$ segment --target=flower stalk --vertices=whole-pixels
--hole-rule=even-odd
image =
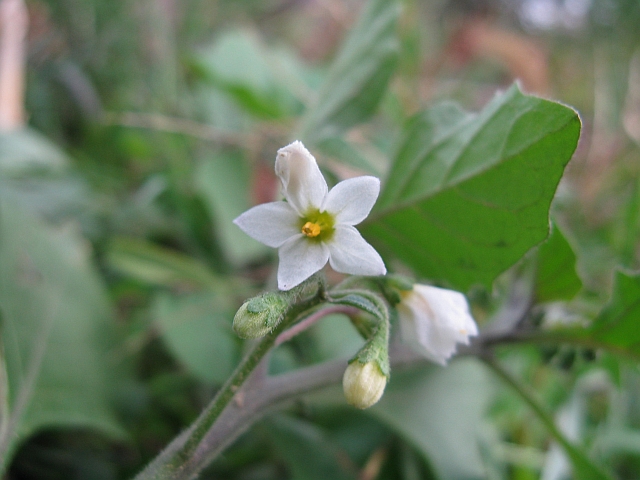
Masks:
[[[353,306],[371,315],[369,319],[357,317],[352,317],[352,321],[358,330],[367,340],[365,344],[350,361],[343,377],[343,390],[348,403],[360,409],[365,409],[375,404],[382,396],[390,375],[389,352],[389,334],[390,328],[389,311],[383,300],[377,295],[367,290],[344,290],[329,300],[330,302]]]
[[[181,480],[189,477],[184,477],[181,472],[183,465],[188,462],[208,432],[241,387],[275,344],[279,335],[301,318],[304,313],[312,309],[324,301],[326,297],[324,279],[319,276],[314,275],[301,284],[293,291],[287,294],[292,299],[302,295],[309,290],[309,286],[315,285],[315,291],[313,295],[304,300],[292,304],[286,312],[282,321],[263,337],[244,358],[210,403],[186,432],[178,437],[174,442],[137,476],[135,480]]]

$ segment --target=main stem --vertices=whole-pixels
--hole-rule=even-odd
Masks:
[[[187,431],[179,436],[157,457],[141,472],[136,476],[134,480],[176,480],[183,479],[182,470],[208,432],[239,389],[264,357],[274,345],[278,336],[295,322],[301,314],[319,304],[323,301],[324,290],[321,284],[314,296],[291,307],[282,322],[268,334],[260,340],[244,358],[214,398]]]

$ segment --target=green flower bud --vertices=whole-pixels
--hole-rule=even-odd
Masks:
[[[239,337],[247,339],[258,338],[263,337],[274,329],[283,319],[289,306],[289,303],[284,296],[274,292],[269,292],[253,298],[244,303],[237,312],[234,318],[233,324],[233,328]]]
[[[383,373],[376,361],[364,363],[355,360],[348,365],[343,377],[343,389],[347,402],[353,406],[360,409],[365,409],[375,404],[381,397],[384,391],[387,381],[387,376]]]

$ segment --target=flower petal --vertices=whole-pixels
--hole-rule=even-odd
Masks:
[[[275,170],[282,184],[284,196],[287,200],[299,214],[303,215],[313,208],[320,209],[328,190],[326,182],[319,168],[315,159],[299,140],[294,142],[278,150],[275,165]]]
[[[262,243],[275,248],[279,247],[288,239],[300,233],[299,224],[299,217],[293,208],[287,202],[281,201],[258,205],[248,210],[235,219],[234,223],[250,236]]]
[[[363,239],[359,232],[354,227],[347,225],[337,225],[332,238],[328,245],[330,254],[329,261],[332,268],[338,272],[359,275],[368,275],[373,276],[386,274],[386,268],[382,259],[375,249]]]
[[[458,342],[469,343],[468,337],[478,335],[477,327],[470,313],[467,301],[464,295],[454,290],[444,289],[426,285],[415,285],[414,290],[428,302],[431,310],[435,312],[440,326],[449,330],[456,338]]]
[[[454,340],[445,338],[439,335],[431,317],[427,320],[415,314],[407,315],[406,308],[399,303],[398,308],[400,323],[400,328],[402,340],[425,357],[433,361],[442,365],[446,365],[447,360],[452,356],[456,348],[456,344]]]
[[[351,225],[355,225],[361,222],[367,217],[379,195],[380,189],[380,179],[370,176],[362,176],[345,180],[335,185],[327,195],[321,210],[326,211],[334,215],[336,222]]]
[[[325,244],[311,241],[303,235],[299,234],[285,242],[279,249],[278,286],[279,290],[289,290],[298,285],[323,267],[326,263],[329,257],[329,251]]]
[[[466,298],[460,292],[424,285],[415,284],[413,290],[397,305],[400,321],[401,333],[404,341],[410,344],[428,358],[442,365],[455,353],[458,343],[468,344],[470,336],[477,335],[478,331],[475,322],[471,316]]]

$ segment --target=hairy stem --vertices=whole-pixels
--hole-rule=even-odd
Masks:
[[[346,358],[303,368],[288,373],[266,378],[264,382],[247,382],[239,393],[240,401],[231,403],[224,411],[214,426],[209,431],[190,460],[185,466],[185,472],[189,475],[182,478],[193,478],[238,438],[238,436],[268,412],[287,405],[301,395],[310,393],[340,383],[348,362]],[[407,349],[397,351],[392,360],[394,369],[428,362],[425,358]]]
[[[207,466],[244,431],[267,412],[287,404],[300,395],[339,383],[347,365],[347,359],[332,361],[272,377],[266,376],[266,356],[271,348],[284,342],[330,313],[343,313],[350,316],[361,310],[380,315],[383,304],[379,304],[377,296],[372,297],[359,289],[338,291],[329,296],[324,290],[324,286],[320,285],[312,297],[293,306],[280,325],[257,343],[209,405],[192,426],[180,435],[142,472],[138,475],[137,480],[161,479],[184,480],[195,478]],[[532,331],[522,331],[498,328],[479,337],[469,346],[460,346],[458,354],[480,356],[510,385],[517,385],[517,390],[536,412],[565,449],[573,455],[582,456],[581,452],[563,437],[548,414],[522,386],[487,355],[496,347],[506,344],[529,343],[560,343],[567,339],[546,332]],[[426,359],[401,344],[395,342],[390,345],[391,363],[394,368],[425,363]],[[333,305],[317,310],[316,306],[325,301],[330,301]]]
[[[214,398],[187,431],[178,436],[169,446],[140,473],[136,476],[136,480],[180,480],[192,477],[186,472],[185,465],[191,458],[196,450],[211,428],[235,395],[264,357],[274,345],[279,335],[298,320],[302,314],[320,303],[324,300],[324,289],[322,282],[318,285],[315,295],[292,306],[286,315],[285,319],[273,330],[258,342],[242,361]],[[311,283],[319,281],[313,277],[298,290],[302,291]]]

